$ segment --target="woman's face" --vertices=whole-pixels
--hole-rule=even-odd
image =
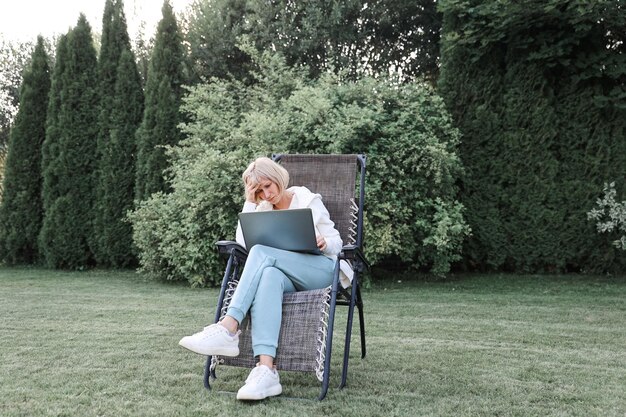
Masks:
[[[274,182],[270,180],[265,178],[261,178],[256,192],[258,196],[262,199],[267,201],[273,205],[279,204],[277,203],[282,199],[282,195],[279,191],[278,185]]]

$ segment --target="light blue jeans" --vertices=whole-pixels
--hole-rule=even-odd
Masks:
[[[282,301],[283,293],[324,288],[332,283],[335,261],[325,256],[291,252],[260,245],[255,245],[249,252],[247,260],[229,307],[226,314],[241,323],[248,311],[250,311],[252,322],[252,340],[254,356],[267,355],[275,357],[280,330],[282,314]]]

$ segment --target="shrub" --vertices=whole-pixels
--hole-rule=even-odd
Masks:
[[[618,234],[625,233],[617,239],[612,242],[614,246],[621,249],[626,250],[626,201],[618,202],[615,200],[617,193],[614,182],[604,185],[604,197],[597,199],[597,207],[588,212],[588,219],[595,221],[599,233],[613,233]]]
[[[139,250],[139,259],[142,271],[155,277],[171,280],[188,280],[192,285],[219,284],[224,265],[218,261],[214,244],[217,240],[234,239],[234,226],[237,220],[237,214],[241,204],[239,179],[243,162],[251,159],[235,152],[226,154],[209,148],[199,143],[186,145],[199,151],[205,148],[190,161],[181,161],[173,158],[180,163],[173,168],[179,175],[175,175],[172,179],[173,192],[169,194],[159,193],[155,194],[149,199],[140,203],[139,207],[129,216],[134,226],[133,239]]]
[[[140,262],[143,270],[162,278],[187,280],[197,285],[219,283],[223,269],[213,245],[216,240],[235,237],[236,216],[243,202],[243,187],[239,176],[252,158],[273,152],[332,153],[366,153],[368,158],[366,209],[366,255],[372,263],[379,263],[392,256],[416,268],[423,267],[441,274],[449,270],[450,263],[458,259],[461,242],[470,230],[462,218],[463,207],[455,200],[457,190],[455,184],[462,171],[456,152],[460,134],[452,126],[441,99],[428,86],[419,83],[399,85],[389,80],[365,79],[347,84],[332,74],[313,81],[304,76],[304,69],[289,69],[278,55],[265,54],[259,57],[251,53],[258,64],[256,85],[247,86],[235,81],[214,81],[191,88],[183,108],[188,113],[190,122],[180,126],[188,138],[168,151],[172,164],[166,175],[173,189],[171,194],[155,194],[129,215],[135,227],[134,240],[140,251]]]

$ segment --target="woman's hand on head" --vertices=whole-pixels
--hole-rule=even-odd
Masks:
[[[317,238],[317,246],[322,252],[326,249],[327,245],[326,241],[324,237],[320,235],[318,235]]]
[[[246,183],[245,188],[245,193],[246,201],[251,202],[255,204],[258,204],[257,198],[258,184]]]

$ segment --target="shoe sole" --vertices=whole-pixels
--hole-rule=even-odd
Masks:
[[[242,393],[238,392],[236,398],[239,400],[262,400],[269,397],[281,395],[282,391],[282,385],[278,384],[260,393]]]
[[[239,348],[221,348],[203,349],[195,345],[186,343],[183,338],[179,343],[180,346],[189,350],[195,353],[206,356],[216,356],[235,357],[239,355]]]

